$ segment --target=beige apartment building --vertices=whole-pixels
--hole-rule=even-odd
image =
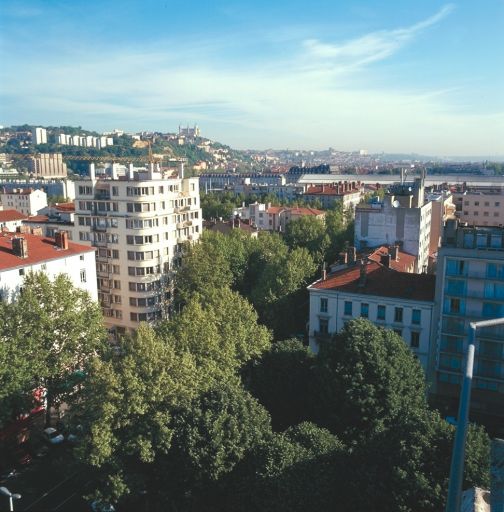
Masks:
[[[197,240],[202,232],[202,218],[200,206],[198,178],[167,178],[152,163],[147,170],[135,169],[131,166],[124,176],[118,176],[114,170],[111,176],[97,178],[91,163],[89,179],[76,182],[74,241],[97,246],[97,265],[98,294],[110,332],[120,334],[136,329],[141,321],[154,321],[168,316],[171,302],[171,284],[173,272],[180,264],[184,242]]]
[[[466,223],[472,226],[499,226],[504,224],[504,192],[502,190],[476,191],[454,192],[454,202],[457,207],[457,216],[462,223]]]
[[[52,154],[46,153],[42,153],[38,155],[30,157],[28,161],[28,166],[29,172],[33,174],[37,177],[58,178],[67,178],[67,166],[63,161],[61,152]]]

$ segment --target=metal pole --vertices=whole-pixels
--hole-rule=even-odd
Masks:
[[[9,497],[10,508],[10,512],[13,512],[14,510],[13,504],[13,500],[12,493]]]
[[[471,322],[469,330],[469,336],[465,372],[460,399],[455,438],[451,464],[449,486],[446,512],[460,512],[460,508],[463,476],[464,465],[465,445],[467,433],[469,408],[473,370],[475,345],[474,345],[476,325]]]
[[[475,345],[476,329],[480,327],[489,327],[504,324],[504,318],[499,318],[476,322],[471,322],[469,326],[468,341],[468,347],[464,379],[460,399],[456,433],[453,447],[446,512],[460,512],[461,508],[461,501],[464,467],[465,445],[468,427],[468,419],[473,372]]]

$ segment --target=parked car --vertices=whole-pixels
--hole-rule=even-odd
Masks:
[[[50,444],[55,445],[60,444],[64,442],[64,437],[59,431],[52,427],[47,427],[49,428],[44,429],[44,436],[45,440],[49,442]]]

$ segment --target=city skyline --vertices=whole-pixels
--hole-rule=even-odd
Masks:
[[[331,147],[346,151],[365,148],[372,152],[406,152],[441,156],[503,155],[504,113],[502,31],[504,1],[493,1],[482,7],[467,1],[452,3],[403,3],[351,2],[339,7],[328,2],[314,2],[309,8],[300,2],[216,2],[209,5],[198,1],[186,6],[165,2],[122,2],[120,11],[113,2],[22,2],[5,1],[0,9],[0,56],[4,65],[0,73],[0,124],[77,125],[102,131],[111,129],[172,131],[179,124],[200,124],[203,135],[240,149],[293,147],[316,149]]]

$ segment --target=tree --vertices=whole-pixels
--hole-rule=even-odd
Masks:
[[[265,442],[259,445],[243,462],[231,479],[225,510],[292,512],[309,510],[326,511],[336,510],[334,505],[339,504],[338,510],[351,510],[345,507],[345,500],[343,495],[346,448],[335,436],[311,423],[304,423],[289,429],[284,433],[275,434]]]
[[[287,244],[291,249],[300,248],[306,248],[314,259],[319,264],[324,260],[325,254],[330,244],[329,236],[326,233],[326,229],[323,221],[313,216],[303,216],[298,219],[292,221],[287,224],[285,234],[285,240]]]
[[[159,476],[159,487],[169,489],[170,499],[178,499],[180,508],[187,509],[190,502],[194,510],[205,510],[212,506],[219,510],[219,506],[222,501],[222,493],[227,491],[221,484],[223,480],[247,454],[251,450],[271,436],[271,432],[269,415],[249,393],[245,391],[238,380],[233,380],[219,384],[195,398],[174,415],[174,434],[171,451],[161,461],[157,472]]]
[[[105,499],[115,501],[128,493],[144,491],[157,458],[168,453],[171,446],[173,434],[172,420],[174,411],[180,409],[198,394],[204,375],[198,372],[190,354],[177,354],[174,347],[160,339],[151,327],[141,322],[136,333],[122,340],[120,355],[111,354],[103,358],[94,357],[88,367],[88,376],[83,390],[75,400],[71,412],[74,424],[82,425],[83,439],[78,448],[79,458],[94,468],[100,478],[99,494]]]
[[[35,351],[34,364],[37,384],[43,384],[47,390],[47,423],[50,418],[50,409],[71,394],[73,390],[69,385],[69,381],[76,372],[83,369],[91,356],[104,349],[106,336],[102,321],[102,313],[97,303],[93,301],[87,292],[74,287],[69,278],[63,274],[58,275],[51,281],[44,273],[31,273],[26,276],[22,290],[16,301],[5,308],[11,320],[3,326],[3,336],[7,336],[11,339],[26,340],[28,353]]]
[[[252,393],[271,414],[273,427],[277,431],[282,431],[303,421],[309,420],[313,418],[314,376],[315,355],[299,340],[294,338],[274,343],[269,351],[265,352],[259,361],[252,363],[246,370],[244,379]]]
[[[228,288],[212,288],[201,294],[194,293],[179,315],[175,316],[171,321],[162,323],[157,329],[160,336],[179,354],[189,354],[193,359],[197,367],[203,371],[208,386],[235,375],[238,370],[249,361],[260,356],[270,345],[271,335],[267,328],[257,323],[257,314],[248,301]]]

